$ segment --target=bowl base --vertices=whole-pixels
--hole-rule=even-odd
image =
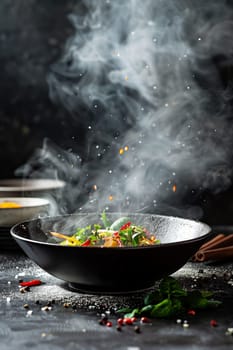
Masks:
[[[70,283],[72,282],[68,283],[68,289],[74,292],[81,293],[81,294],[100,295],[131,295],[146,293],[151,290],[153,289],[154,285],[152,285],[148,287],[140,289],[118,290],[111,289],[111,290],[102,289],[97,287],[92,287],[80,285],[76,283]]]

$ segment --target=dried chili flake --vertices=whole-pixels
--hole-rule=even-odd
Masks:
[[[103,316],[99,321],[99,324],[102,325],[106,325],[108,321],[108,317],[107,316]]]
[[[117,321],[118,325],[121,325],[119,326],[123,325],[123,318],[119,318]]]
[[[41,280],[37,279],[33,279],[35,280],[25,281],[27,282],[21,282],[19,283],[21,287],[29,287],[38,285],[42,284]]]
[[[187,311],[187,314],[193,316],[197,315],[196,314],[196,311],[192,309],[191,309]]]
[[[210,321],[210,325],[213,327],[217,327],[218,325],[217,321],[213,319]]]
[[[146,317],[141,317],[140,322],[143,323],[148,323],[151,321]]]
[[[132,318],[125,317],[123,320],[123,324],[128,325],[132,325],[133,323]]]

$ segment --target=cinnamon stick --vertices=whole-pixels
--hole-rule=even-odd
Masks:
[[[205,243],[199,248],[200,250],[205,249],[209,246],[216,242],[222,241],[220,240],[222,239],[226,236],[223,234],[218,234],[218,235],[214,237],[214,238],[210,240]]]
[[[207,250],[221,248],[228,246],[233,245],[233,234],[223,235],[219,234],[219,235],[215,237],[215,239],[210,240],[210,241],[203,245],[199,248],[199,251]]]
[[[209,260],[223,260],[228,259],[233,257],[233,245],[221,248],[207,250],[203,250],[199,251],[195,254],[195,257],[196,261],[201,262],[203,262]]]

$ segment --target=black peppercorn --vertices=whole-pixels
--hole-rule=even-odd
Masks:
[[[117,331],[122,331],[122,327],[119,325],[117,325],[116,328]]]
[[[135,326],[134,329],[134,330],[136,333],[140,333],[140,327],[139,326]]]

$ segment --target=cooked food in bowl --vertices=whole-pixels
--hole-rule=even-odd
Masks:
[[[7,197],[3,198],[0,198],[0,227],[10,227],[17,223],[39,217],[41,215],[48,215],[49,212],[50,204],[48,200],[43,198],[31,197],[23,198],[25,197]]]
[[[20,203],[11,201],[9,200],[5,200],[1,202],[0,203],[0,209],[16,208],[20,208],[23,206]]]
[[[116,247],[108,247],[100,245],[87,246],[59,244],[66,239],[59,239],[55,245],[51,238],[56,239],[49,232],[64,233],[72,237],[78,229],[101,222],[99,213],[77,214],[43,218],[24,222],[13,227],[11,233],[15,240],[29,257],[42,268],[49,273],[66,282],[71,288],[84,292],[96,293],[121,294],[152,287],[156,280],[169,275],[180,269],[198,249],[211,235],[211,230],[209,226],[203,223],[176,217],[147,214],[125,213],[123,215],[130,218],[134,225],[145,228],[162,243],[156,244]],[[116,213],[108,213],[108,218],[112,223],[120,218],[122,214]]]
[[[116,247],[139,246],[143,246],[154,245],[160,241],[144,227],[133,224],[130,217],[121,217],[112,222],[108,218],[104,211],[101,216],[102,224],[95,224],[77,228],[76,232],[71,236],[56,232],[50,232],[51,235],[59,239],[61,245],[74,246],[87,246]],[[58,243],[55,239],[54,243]],[[51,239],[50,242],[53,242]]]

